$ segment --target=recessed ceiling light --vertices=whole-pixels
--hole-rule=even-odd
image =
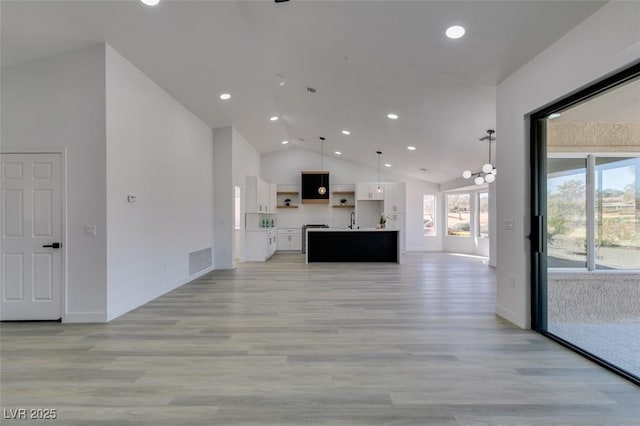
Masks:
[[[548,116],[548,119],[553,119],[557,118],[561,116],[561,113],[553,113]]]
[[[448,37],[452,39],[456,39],[460,38],[464,35],[466,31],[464,27],[456,25],[447,28],[446,33],[447,37]]]
[[[280,118],[277,116],[272,116],[271,118],[270,116],[270,121],[276,121]]]
[[[384,167],[391,167],[391,164],[387,163],[383,164],[386,166]]]
[[[396,114],[394,113],[391,113],[387,114],[387,116],[389,119],[395,120],[399,118],[400,117]]]
[[[339,151],[335,151],[336,156],[337,155],[341,155],[342,153]]]
[[[287,140],[285,140],[281,142],[284,146],[285,145],[289,143],[289,141]]]
[[[346,135],[350,135],[352,133],[348,130],[342,130],[342,134]]]
[[[223,100],[227,100],[231,98],[231,95],[227,93],[223,93],[220,95],[220,99]]]
[[[417,150],[416,149],[416,147],[412,146],[407,146],[407,149],[413,151]]]
[[[159,0],[142,0],[140,1],[146,5],[150,6],[154,6],[158,4],[159,2]]]

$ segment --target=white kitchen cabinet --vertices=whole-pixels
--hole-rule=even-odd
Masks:
[[[301,228],[279,228],[277,231],[277,251],[301,251],[302,247],[302,243]]]
[[[269,209],[270,189],[270,184],[256,176],[246,176],[246,186],[245,190],[246,194],[246,213],[263,213],[265,214],[270,213]]]
[[[277,231],[274,229],[270,229],[272,230],[267,231],[267,239],[264,241],[266,242],[268,238],[267,248],[268,258],[270,258],[275,252],[277,248]]]
[[[270,187],[269,183],[259,178],[258,185],[258,196],[259,208],[262,208],[261,212],[265,213],[269,213],[269,207]]]
[[[269,195],[268,208],[268,212],[272,214],[277,213],[277,184],[273,183],[269,184]]]
[[[391,214],[406,213],[406,198],[405,194],[406,190],[406,186],[404,182],[399,183],[384,183],[384,213]]]
[[[385,226],[386,229],[399,230],[404,231],[404,224],[406,221],[406,214],[402,213],[386,213],[388,216]]]
[[[245,230],[245,261],[265,261],[273,255],[276,249],[277,243],[277,234],[275,229],[257,229],[253,230]]]
[[[357,200],[384,200],[384,191],[380,192],[378,190],[378,183],[356,183],[356,196]],[[384,189],[384,183],[379,185]]]

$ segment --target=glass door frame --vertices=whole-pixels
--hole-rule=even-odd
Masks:
[[[546,123],[550,114],[560,112],[585,101],[617,86],[640,77],[640,61],[625,69],[599,81],[529,115],[530,137],[530,173],[531,184],[530,215],[531,219],[530,228],[531,298],[531,328],[536,331],[578,353],[636,384],[640,386],[640,380],[632,375],[601,358],[596,356],[565,340],[548,332],[547,315],[547,247],[546,216],[547,198],[547,156]]]

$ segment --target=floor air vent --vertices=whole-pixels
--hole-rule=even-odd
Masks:
[[[189,253],[189,276],[197,273],[212,266],[212,247]]]

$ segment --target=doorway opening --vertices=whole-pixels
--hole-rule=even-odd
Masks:
[[[532,296],[532,328],[563,344],[634,382],[640,384],[640,292],[640,63],[531,115],[532,193],[531,210]]]

